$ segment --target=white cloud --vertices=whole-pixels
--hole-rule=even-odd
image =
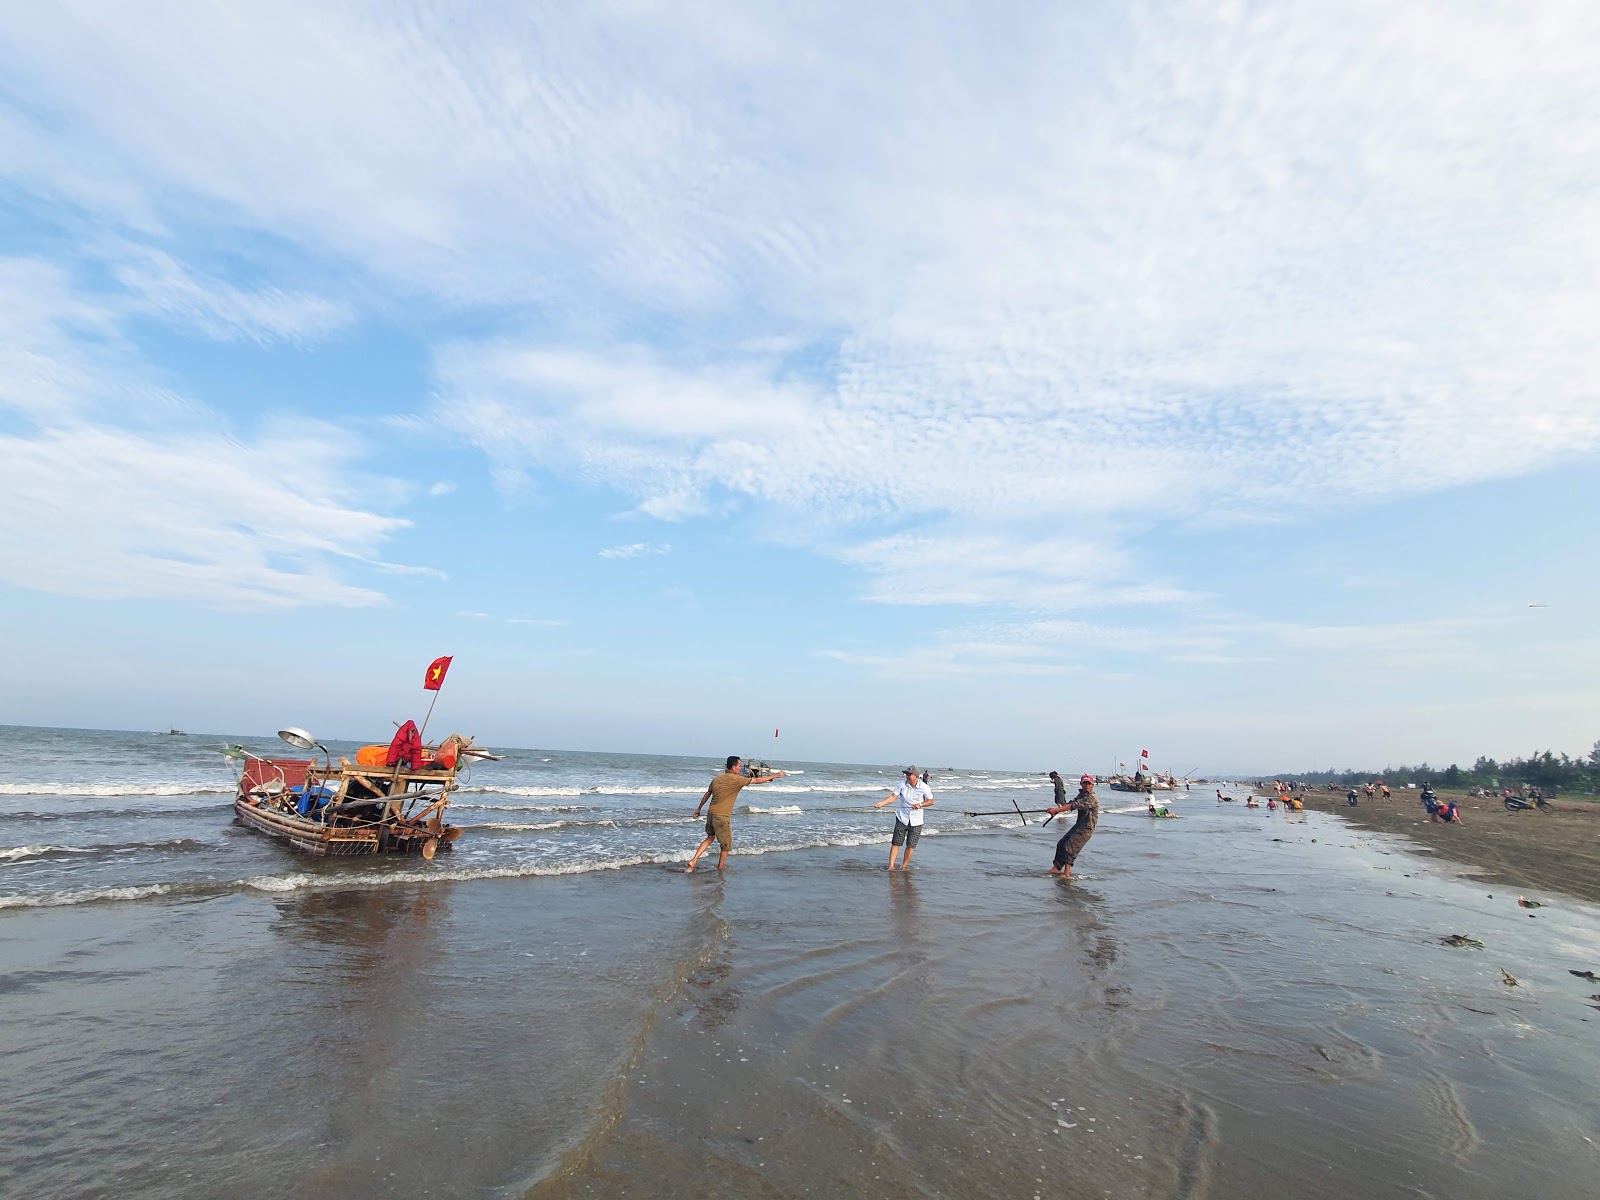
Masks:
[[[1305,682],[1353,684],[1387,693],[1394,687],[1416,687],[1431,678],[1447,680],[1465,676],[1491,661],[1499,671],[1528,656],[1524,622],[1493,616],[1451,616],[1429,619],[1361,624],[1319,625],[1277,621],[1243,622],[1200,617],[1176,628],[1052,619],[971,623],[893,654],[827,650],[822,656],[864,667],[893,678],[1091,674],[1100,678],[1159,670],[1165,678],[1173,667],[1258,665],[1263,686],[1298,691]],[[1588,641],[1568,644],[1571,654],[1590,654],[1594,647]]]
[[[352,568],[366,566],[389,572],[430,570],[382,562],[378,550],[408,521],[367,511],[363,504],[398,495],[399,485],[366,476],[356,467],[362,448],[345,430],[304,419],[292,430],[266,430],[246,439],[228,430],[215,414],[158,386],[122,328],[128,310],[120,294],[84,295],[59,267],[28,260],[0,259],[0,406],[18,417],[20,427],[0,435],[0,461],[7,463],[0,506],[0,579],[18,586],[75,596],[160,598],[227,608],[372,605],[385,597],[344,577]]]
[[[0,505],[0,579],[17,586],[92,598],[145,597],[231,608],[370,605],[383,601],[382,593],[341,580],[335,565],[350,554],[371,554],[406,521],[361,511],[347,502],[338,483],[349,461],[341,446],[310,436],[288,440],[265,438],[250,446],[217,435],[149,436],[113,429],[69,425],[31,437],[0,437],[0,461],[6,461],[5,504]]]
[[[549,628],[563,627],[570,623],[565,619],[512,617],[505,620],[507,624]]]
[[[15,185],[142,229],[176,217],[260,231],[432,297],[503,304],[539,333],[440,348],[438,415],[480,439],[502,481],[528,470],[564,472],[620,490],[646,515],[669,519],[751,508],[803,543],[865,569],[875,600],[1052,607],[1181,597],[1182,585],[1141,580],[1129,546],[1154,523],[1282,519],[1591,458],[1600,450],[1600,360],[1592,352],[1593,314],[1600,309],[1599,9],[1579,2],[1474,7],[1443,16],[1429,3],[1357,2],[1333,7],[1163,3],[920,12],[918,38],[901,37],[905,13],[862,6],[759,12],[728,4],[530,10],[523,6],[417,7],[399,27],[378,10],[292,3],[265,10],[13,6],[1,20],[0,67],[31,106],[0,119],[0,168]],[[188,308],[193,273],[177,265],[149,287],[170,312],[250,336],[305,337],[339,317],[301,296],[235,295],[207,284],[205,305]]]
[[[153,248],[127,245],[112,266],[113,275],[141,305],[170,322],[189,325],[215,340],[247,339],[262,343],[274,340],[313,341],[355,320],[350,305],[311,295],[290,293],[268,286],[252,292],[218,280],[197,276],[169,255]]]
[[[598,551],[598,556],[607,559],[628,559],[640,557],[659,556],[670,553],[671,548],[670,544],[633,543],[603,548]]]
[[[430,485],[427,491],[429,496],[436,497],[440,497],[451,493],[456,490],[457,485],[453,482],[447,481],[438,481]]]
[[[483,611],[468,611],[459,611],[455,614],[458,618],[473,619],[485,619],[490,615]]]

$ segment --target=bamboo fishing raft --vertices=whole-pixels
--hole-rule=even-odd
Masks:
[[[243,826],[285,841],[296,850],[318,856],[350,856],[384,854],[419,854],[430,861],[440,848],[448,849],[462,835],[462,828],[444,822],[444,813],[458,784],[458,768],[473,759],[495,757],[463,740],[454,753],[427,758],[419,767],[353,764],[342,757],[335,766],[325,748],[298,729],[279,733],[294,746],[324,749],[324,761],[267,757],[234,746],[227,752],[242,763],[234,806],[235,819]]]

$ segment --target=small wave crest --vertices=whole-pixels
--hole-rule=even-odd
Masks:
[[[804,811],[799,805],[781,805],[769,807],[750,805],[740,806],[739,812],[752,815],[800,815]]]
[[[230,883],[156,884],[61,891],[47,894],[0,896],[0,910],[67,906],[103,902],[136,901],[166,897],[201,898],[244,892],[279,894],[307,891],[356,890],[415,884],[578,875],[637,866],[683,862],[686,856],[679,850],[617,856],[613,858],[585,857],[565,861],[510,864],[504,866],[412,868],[364,872],[316,873],[298,872],[236,880]],[[814,849],[855,847],[882,842],[882,833],[825,837],[760,846],[741,846],[730,852],[735,858]]]
[[[173,885],[163,884],[114,887],[57,892],[42,895],[22,896],[0,896],[0,910],[28,908],[57,907],[108,901],[130,901],[156,898],[170,894],[175,890]]]
[[[137,796],[167,796],[225,794],[234,791],[233,785],[221,786],[212,780],[202,783],[116,783],[94,784],[47,782],[0,783],[0,795],[39,796],[110,797]]]
[[[179,850],[202,849],[204,844],[191,839],[181,838],[159,841],[141,841],[122,843],[98,844],[87,846],[29,845],[0,849],[0,862],[11,862],[67,855],[105,855],[133,853],[143,850]]]
[[[464,786],[458,789],[458,794],[497,794],[531,798],[544,797],[559,797],[566,796],[575,797],[585,794],[582,788],[570,787],[521,785],[507,785],[489,786]]]
[[[452,805],[452,810],[470,809],[476,811],[513,812],[569,813],[589,811],[588,806],[580,805],[492,805],[457,803]]]
[[[636,818],[616,817],[558,820],[543,822],[489,822],[464,827],[470,830],[542,831],[557,829],[608,828],[632,828],[636,827],[682,825],[699,826],[702,820],[692,817],[640,817]]]
[[[87,848],[46,845],[12,847],[0,851],[0,860],[7,861],[58,854],[79,854],[92,852]]]
[[[145,818],[158,817],[194,817],[197,813],[212,814],[226,811],[230,806],[198,805],[184,808],[126,808],[104,809],[67,809],[56,811],[27,811],[8,813],[0,812],[0,820],[11,821],[81,821],[115,819],[133,817]]]

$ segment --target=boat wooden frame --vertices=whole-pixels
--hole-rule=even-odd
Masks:
[[[246,754],[234,803],[235,820],[242,826],[287,842],[294,850],[318,856],[359,856],[381,854],[419,854],[428,859],[460,837],[462,828],[444,823],[443,814],[457,785],[457,768],[362,767],[341,759],[338,765],[318,765],[314,760],[282,759]],[[325,799],[308,813],[297,812],[296,791],[317,791]]]

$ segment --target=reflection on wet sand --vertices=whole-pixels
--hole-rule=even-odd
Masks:
[[[1509,898],[1440,876],[1321,815],[1289,821],[1230,810],[1170,823],[1107,816],[1082,872],[1063,884],[1041,876],[1036,828],[926,839],[911,873],[884,873],[878,846],[737,858],[724,877],[643,868],[565,878],[392,886],[38,913],[13,928],[0,1046],[0,1093],[11,1098],[11,1147],[0,1181],[26,1196],[210,1196],[219,1178],[250,1194],[308,1197],[537,1195],[969,1196],[1488,1197],[1588,1198],[1596,1120],[1591,1079],[1600,1060],[1576,968],[1600,965],[1600,913],[1547,904],[1532,919]],[[173,1129],[184,1130],[185,1167],[167,1162]],[[1439,944],[1464,929],[1484,950]]]

